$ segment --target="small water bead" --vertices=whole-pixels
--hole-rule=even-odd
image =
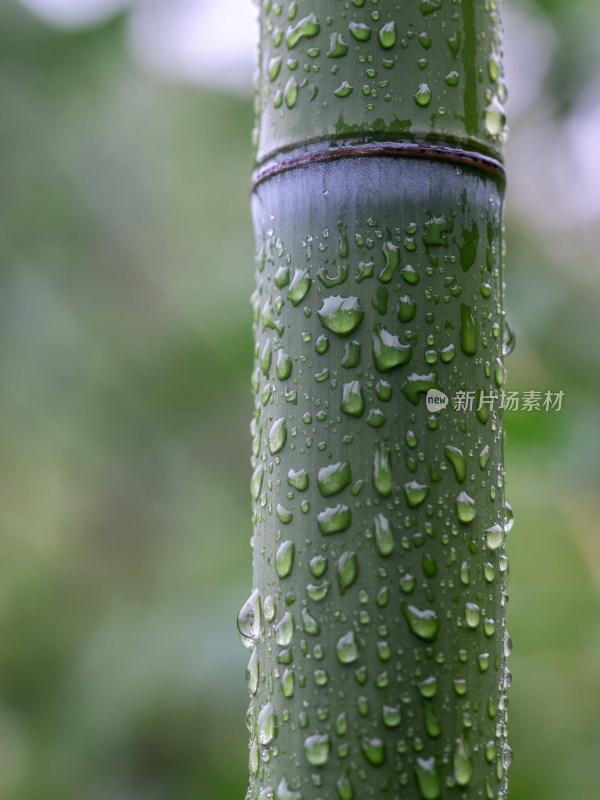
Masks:
[[[344,297],[336,295],[324,299],[321,309],[316,312],[324,327],[341,336],[346,336],[353,332],[360,324],[364,316],[364,312],[362,309],[358,298],[352,296],[348,297]]]
[[[315,345],[315,349],[318,354],[322,355],[326,353],[329,347],[329,341],[328,336],[322,335],[318,337]]]
[[[281,451],[285,444],[287,439],[287,430],[285,417],[281,417],[274,422],[270,429],[268,437],[268,444],[269,452],[273,455]]]
[[[392,21],[382,26],[378,33],[379,43],[384,50],[389,50],[395,45],[397,40],[396,25],[394,21]]]
[[[398,336],[391,334],[382,324],[376,324],[373,335],[373,353],[376,368],[381,372],[387,372],[410,361],[412,354],[412,349],[411,345],[405,345],[401,344]]]
[[[349,463],[345,462],[338,462],[319,469],[317,481],[320,492],[323,497],[329,497],[338,493],[348,486],[351,481],[351,471]]]
[[[284,697],[289,698],[293,696],[294,692],[295,676],[293,670],[289,669],[286,669],[283,674],[281,680],[282,694],[283,692]]]
[[[427,641],[432,641],[436,639],[440,625],[440,621],[434,610],[430,609],[423,610],[413,605],[409,605],[406,603],[402,603],[402,612],[408,622],[410,630],[418,637]]]
[[[304,751],[306,759],[312,766],[321,766],[327,763],[330,752],[330,738],[328,734],[316,734],[306,738],[304,742]]]
[[[486,529],[485,533],[488,549],[495,550],[502,546],[504,532],[501,526],[496,524]]]
[[[300,470],[289,469],[287,478],[288,484],[299,491],[303,492],[307,490],[309,486],[309,476],[306,469],[298,469]]]
[[[417,91],[414,95],[414,99],[419,106],[424,107],[428,106],[431,101],[432,95],[431,91],[427,83],[421,83]]]
[[[382,740],[376,737],[369,737],[363,736],[360,743],[362,752],[368,762],[374,766],[382,766],[386,761],[386,757],[387,757],[385,744]]]
[[[306,588],[306,592],[311,599],[318,602],[323,600],[326,596],[330,588],[330,583],[327,579],[318,584],[308,584]]]
[[[257,725],[258,739],[261,745],[266,745],[272,741],[276,734],[276,717],[275,710],[272,704],[269,702],[260,710],[257,720]]]
[[[237,625],[241,640],[245,647],[251,651],[254,647],[254,640],[259,636],[261,623],[260,616],[260,598],[258,589],[254,589],[247,601],[243,605],[238,615],[237,621]]]
[[[282,381],[286,380],[290,377],[292,370],[292,361],[288,354],[281,350],[279,350],[276,365],[276,372],[278,379]]]
[[[347,80],[344,80],[333,92],[335,96],[339,98],[343,98],[349,96],[353,92],[354,88]]]
[[[393,551],[395,546],[393,532],[391,524],[387,517],[380,513],[376,515],[374,519],[375,533],[375,539],[378,552],[383,558],[390,556]]]
[[[251,480],[251,493],[252,499],[256,501],[259,497],[262,485],[264,474],[264,468],[259,465],[253,473]]]
[[[247,667],[246,674],[246,679],[248,690],[252,695],[256,694],[258,688],[259,674],[259,669],[258,652],[256,647],[254,647],[251,654]]]
[[[282,579],[290,575],[292,571],[295,551],[295,546],[293,542],[289,540],[285,540],[278,548],[275,559],[275,567],[277,575]]]
[[[416,481],[405,483],[404,489],[407,505],[411,508],[418,507],[426,498],[429,492],[429,488],[427,485],[421,484]]]
[[[286,646],[290,644],[292,640],[294,632],[294,623],[293,618],[290,612],[286,612],[280,621],[275,627],[274,631],[275,641],[281,646]]]
[[[391,453],[389,447],[382,443],[376,448],[373,465],[373,485],[382,497],[389,497],[392,492],[392,486]]]
[[[454,755],[454,777],[458,785],[463,787],[468,785],[473,775],[473,763],[471,757],[466,737],[464,734],[456,740],[456,745]]]
[[[358,648],[353,631],[348,631],[344,636],[340,637],[336,645],[336,654],[339,661],[343,664],[350,664],[357,660],[359,656]]]
[[[306,608],[303,608],[301,612],[302,626],[305,632],[311,635],[318,635],[321,629],[319,625],[312,615],[308,611]]]
[[[336,506],[327,508],[317,516],[317,521],[319,529],[324,536],[332,534],[344,532],[350,526],[352,519],[352,513],[347,505],[339,504]]]
[[[343,553],[338,562],[337,569],[338,584],[340,595],[344,595],[347,590],[356,580],[358,576],[358,557],[356,553],[352,551],[347,551]]]
[[[265,618],[268,622],[272,622],[275,616],[276,612],[276,604],[274,598],[269,594],[264,600],[262,604],[262,608],[263,614]]]
[[[504,108],[497,97],[493,97],[490,103],[485,109],[484,114],[486,129],[488,134],[493,137],[498,136],[502,131],[506,122],[506,113]]]
[[[421,796],[424,800],[438,800],[441,795],[441,780],[438,772],[436,760],[434,756],[427,758],[417,757],[415,765],[415,773]]]
[[[456,499],[455,504],[457,515],[460,521],[464,524],[468,524],[473,521],[477,513],[477,510],[475,502],[466,492],[461,492]]]
[[[356,380],[343,384],[342,401],[341,410],[353,417],[358,418],[363,414],[365,402],[360,383],[358,380]]]
[[[438,682],[436,676],[431,676],[417,683],[420,692],[423,697],[427,699],[431,699],[436,695],[438,686]]]
[[[479,625],[481,615],[481,611],[478,605],[474,603],[467,602],[465,606],[465,618],[468,626],[473,629]]]
[[[294,306],[296,306],[304,299],[310,288],[312,282],[307,270],[296,269],[293,277],[288,289],[287,296]]]
[[[323,686],[327,685],[329,678],[327,671],[323,669],[316,669],[313,674],[314,681],[317,686]]]
[[[369,26],[363,23],[351,22],[349,25],[350,32],[355,39],[360,42],[366,42],[370,39],[371,35],[371,30]]]
[[[322,555],[317,555],[311,559],[309,564],[311,573],[315,578],[320,578],[324,574],[326,570],[328,565],[328,558]]]

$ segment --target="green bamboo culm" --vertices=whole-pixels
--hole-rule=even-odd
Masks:
[[[250,780],[247,797],[253,800],[416,800],[506,798],[509,751],[506,741],[507,637],[505,623],[507,562],[504,541],[513,517],[504,499],[503,422],[497,399],[505,379],[503,360],[512,342],[503,311],[502,239],[504,96],[498,3],[493,0],[264,0],[259,7],[261,35],[252,207],[257,247],[254,311],[255,348],[252,474],[254,586],[237,619],[242,641],[248,649]]]

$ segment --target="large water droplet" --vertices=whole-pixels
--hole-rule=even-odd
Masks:
[[[462,451],[456,447],[448,445],[444,450],[446,457],[452,465],[458,482],[463,483],[466,478],[466,463]]]
[[[475,502],[466,492],[461,492],[456,499],[455,504],[458,517],[461,522],[465,524],[468,524],[473,521],[477,513],[477,510]]]
[[[411,345],[405,345],[401,344],[398,336],[391,334],[382,324],[376,324],[373,335],[373,350],[375,365],[380,372],[387,372],[396,367],[407,363],[411,359],[412,351]]]
[[[307,270],[296,269],[288,290],[287,296],[295,307],[304,299],[310,288],[312,282]]]
[[[364,408],[364,399],[360,383],[357,379],[343,385],[343,392],[341,409],[346,413],[357,418],[363,414]]]
[[[478,337],[478,326],[471,309],[466,303],[461,303],[461,347],[464,353],[468,355],[475,355],[477,351]]]
[[[375,737],[369,737],[363,736],[361,740],[361,747],[363,754],[369,763],[375,766],[382,766],[386,761],[386,750],[384,742],[380,739]]]
[[[276,734],[276,717],[275,710],[272,704],[269,701],[261,710],[258,716],[257,725],[258,737],[260,744],[265,745],[269,744],[272,741]]]
[[[420,792],[423,800],[438,800],[441,794],[441,782],[438,771],[435,756],[426,759],[420,757],[416,758],[415,771]]]
[[[375,452],[373,468],[373,484],[381,496],[388,497],[392,494],[392,480],[391,455],[389,447],[385,444],[381,442],[378,446]]]
[[[237,624],[238,629],[242,642],[247,649],[252,650],[254,646],[254,640],[260,635],[260,604],[259,589],[254,589],[247,601],[243,605],[238,615]]]
[[[249,692],[252,694],[256,693],[258,687],[259,675],[259,669],[258,652],[256,647],[254,647],[249,660],[246,672],[246,680]]]
[[[392,527],[388,519],[382,514],[376,515],[374,520],[375,528],[375,538],[378,551],[382,557],[387,557],[393,552],[394,546],[394,540]]]
[[[299,491],[303,492],[307,490],[309,485],[309,477],[307,471],[304,469],[295,470],[291,468],[288,472],[288,484]]]
[[[322,496],[327,497],[334,495],[343,490],[351,481],[351,474],[350,465],[346,462],[338,462],[319,469],[317,481]]]
[[[355,297],[344,297],[337,295],[328,297],[324,300],[321,308],[317,313],[324,327],[341,336],[346,336],[353,332],[360,324],[364,316],[364,312],[361,307],[359,300]]]
[[[343,664],[350,664],[357,660],[359,655],[358,648],[353,631],[350,631],[339,639],[336,645],[336,654],[339,661]]]
[[[277,551],[275,559],[275,567],[277,575],[282,579],[290,575],[292,571],[295,551],[295,546],[293,542],[289,540],[287,540],[280,545]]]
[[[411,508],[419,506],[426,498],[429,492],[429,486],[421,484],[416,481],[405,483],[404,488],[407,504]]]
[[[379,31],[378,36],[381,47],[386,50],[390,49],[395,45],[397,38],[396,29],[396,25],[394,21],[391,21],[383,26]]]
[[[268,439],[268,447],[271,454],[273,455],[279,452],[285,445],[287,437],[287,431],[285,417],[281,417],[274,422],[269,432]]]
[[[350,526],[352,518],[352,514],[347,505],[339,504],[336,506],[327,508],[322,512],[318,514],[317,520],[319,529],[323,535],[328,535],[343,532]]]
[[[286,612],[280,621],[275,627],[274,634],[276,642],[281,646],[288,646],[292,640],[294,632],[294,623],[292,615],[290,612]]]
[[[345,551],[338,561],[337,570],[338,583],[340,594],[343,595],[346,591],[356,580],[358,576],[358,558],[356,553],[352,551]]]
[[[459,786],[467,786],[472,778],[473,772],[473,764],[465,734],[456,740],[456,745],[454,755],[454,777]]]
[[[502,544],[503,538],[503,530],[501,526],[496,524],[486,529],[486,539],[487,545],[490,549],[495,550],[499,548]]]
[[[310,38],[315,37],[320,31],[320,25],[318,19],[313,12],[302,19],[294,26],[290,26],[286,33],[286,39],[287,47],[291,49],[296,46],[302,37]]]
[[[321,766],[325,764],[329,758],[330,748],[330,738],[328,734],[321,735],[315,734],[305,739],[304,746],[305,757],[310,764],[314,766]]]
[[[419,637],[427,641],[432,641],[436,638],[440,626],[440,622],[435,612],[431,609],[422,610],[413,605],[409,605],[406,603],[402,603],[402,611],[408,622],[410,628],[413,633]]]

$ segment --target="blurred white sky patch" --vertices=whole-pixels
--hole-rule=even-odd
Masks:
[[[129,35],[132,52],[139,62],[150,71],[170,79],[196,82],[207,86],[250,95],[252,90],[252,77],[255,69],[258,37],[258,7],[252,0],[227,0],[227,12],[223,13],[223,0],[145,0],[134,5],[129,24]]]
[[[63,27],[74,28],[86,27],[102,22],[130,5],[130,0],[21,0],[21,3],[49,23]]]

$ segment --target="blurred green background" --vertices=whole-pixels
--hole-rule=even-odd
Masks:
[[[249,443],[253,248],[248,202],[252,116],[248,62],[254,45],[250,28],[233,71],[229,49],[211,75],[186,45],[162,60],[153,43],[164,33],[165,2],[62,2],[63,16],[49,15],[44,0],[3,0],[0,4],[0,628],[0,800],[233,800],[245,795],[247,763],[245,652],[238,641],[234,618],[250,587]],[[517,518],[508,543],[511,562],[509,626],[514,643],[510,700],[511,800],[596,800],[600,795],[600,621],[599,448],[600,166],[589,154],[600,129],[600,15],[594,0],[549,0],[507,6],[507,57],[512,101],[507,222],[507,306],[518,344],[508,361],[509,390],[565,391],[562,412],[507,412],[507,494]],[[73,21],[67,13],[87,4],[95,13]],[[185,0],[171,0],[171,9],[185,10]]]

